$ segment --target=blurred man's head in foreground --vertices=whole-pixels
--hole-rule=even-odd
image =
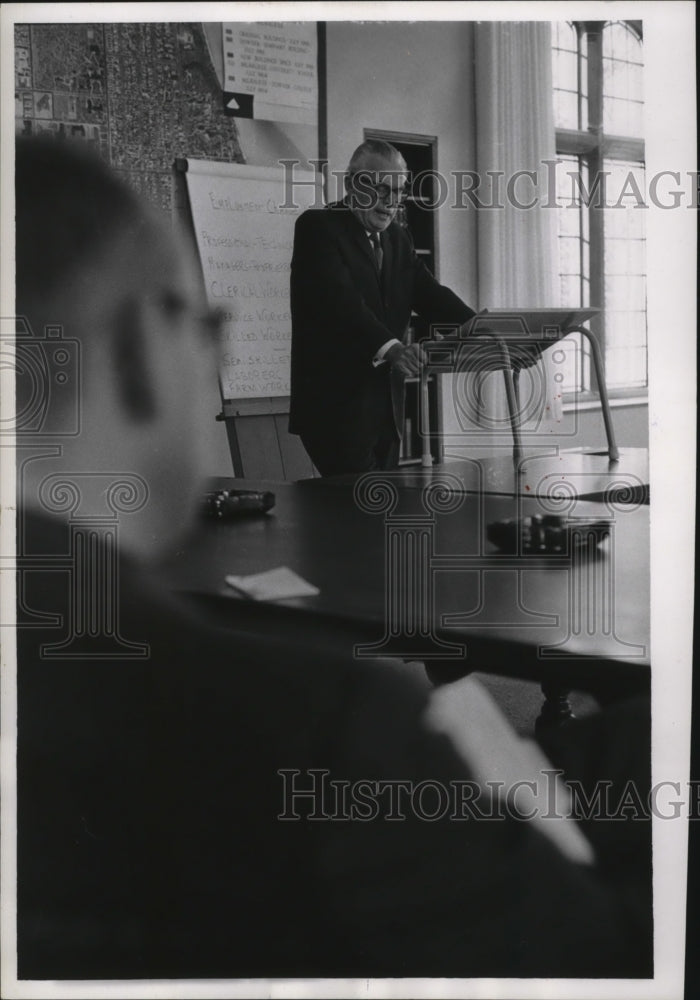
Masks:
[[[41,509],[40,479],[59,470],[69,482],[71,474],[107,480],[107,473],[138,475],[146,484],[148,500],[139,511],[123,515],[120,526],[124,546],[141,556],[156,556],[169,549],[187,524],[211,463],[207,451],[207,422],[215,419],[207,402],[215,371],[214,326],[192,264],[173,231],[99,160],[69,142],[18,139],[16,153],[16,314],[24,334],[16,344],[18,431],[28,391],[43,395],[43,421],[28,434],[18,434],[18,450],[47,434],[61,451],[56,457],[30,463],[20,502]],[[66,342],[67,370],[56,371],[54,343]],[[89,491],[82,489],[85,504],[90,504]]]

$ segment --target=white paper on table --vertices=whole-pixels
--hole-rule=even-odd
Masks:
[[[313,596],[320,594],[319,589],[306,581],[288,567],[282,566],[261,573],[245,576],[226,575],[225,580],[228,586],[254,600],[280,600],[298,597]]]

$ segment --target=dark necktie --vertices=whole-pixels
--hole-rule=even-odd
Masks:
[[[381,245],[379,233],[374,232],[370,234],[370,241],[373,248],[378,269],[381,275],[383,260],[383,251]]]

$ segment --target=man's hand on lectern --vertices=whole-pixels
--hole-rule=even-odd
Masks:
[[[407,346],[396,344],[389,349],[386,356],[392,370],[395,370],[406,376],[412,376],[419,375],[423,366],[427,360],[423,351],[418,343]]]

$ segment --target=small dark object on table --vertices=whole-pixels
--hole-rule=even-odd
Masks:
[[[246,515],[265,513],[275,506],[275,493],[268,491],[233,490],[221,490],[205,494],[203,505],[203,513],[207,518],[225,519],[234,518]]]
[[[490,523],[487,527],[487,538],[502,551],[509,554],[538,555],[563,554],[588,544],[592,536],[598,545],[609,536],[611,522],[607,520],[579,520],[553,515],[535,515],[518,519],[507,519]]]

